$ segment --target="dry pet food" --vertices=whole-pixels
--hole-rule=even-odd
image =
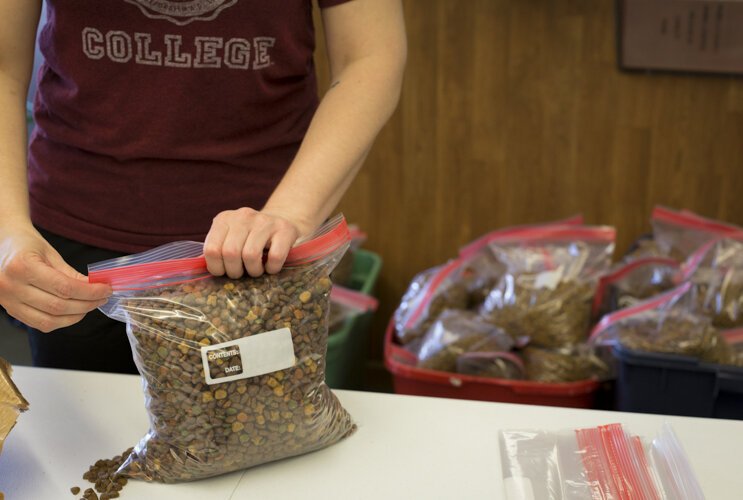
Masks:
[[[468,352],[501,351],[509,351],[514,344],[513,340],[499,328],[485,321],[474,312],[451,310],[443,313],[430,329],[424,338],[418,355],[419,361],[418,366],[425,368],[442,371],[455,371],[458,357],[462,354]]]
[[[611,312],[632,306],[641,301],[669,290],[675,287],[674,278],[680,267],[679,263],[673,259],[662,257],[646,257],[620,265],[612,272],[600,278],[593,307],[593,315],[596,320]]]
[[[491,247],[498,259],[506,265],[507,271],[488,296],[480,310],[481,314],[513,336],[529,338],[532,345],[548,348],[553,348],[577,344],[585,340],[588,332],[592,305],[598,277],[608,269],[614,245],[615,230],[608,227],[573,227],[551,226],[543,228],[526,230],[495,242]]]
[[[695,312],[691,290],[692,284],[688,282],[670,291],[640,303],[630,308],[605,316],[591,334],[590,342],[594,345],[607,345],[617,342],[626,347],[634,350],[694,357],[710,363],[729,364],[733,362],[732,352],[718,330],[714,328],[709,318]]]
[[[394,315],[397,337],[401,344],[409,346],[422,338],[443,311],[451,309],[465,310],[468,303],[468,294],[466,285],[456,278],[456,271],[462,261],[454,260],[443,266],[432,268],[422,272],[415,276],[403,297],[399,306]]]
[[[126,322],[137,366],[142,375],[151,428],[117,473],[150,481],[174,482],[204,478],[323,448],[351,434],[355,428],[350,417],[324,382],[330,287],[329,274],[348,245],[348,231],[343,218],[335,218],[307,241],[293,248],[280,274],[235,280],[208,275],[198,242],[181,242],[133,256],[103,263],[90,267],[91,280],[110,282],[115,289],[114,299],[101,309],[110,316]]]
[[[591,347],[583,345],[568,348],[554,349],[544,349],[536,347],[528,347],[522,351],[527,379],[542,382],[552,383],[581,381],[591,379],[605,380],[610,374],[609,366],[598,356]]]
[[[525,367],[522,360],[514,354],[509,352],[468,352],[458,356],[456,363],[456,371],[461,374],[484,377],[508,379],[523,379],[525,375]]]

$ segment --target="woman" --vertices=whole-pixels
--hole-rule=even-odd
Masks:
[[[332,213],[363,162],[376,135],[398,102],[406,51],[401,0],[319,0],[332,78],[331,88],[318,104],[313,62],[314,35],[310,0],[113,0],[47,1],[48,21],[40,33],[39,46],[46,59],[40,72],[34,111],[36,126],[26,157],[25,97],[32,65],[35,32],[42,0],[11,0],[0,4],[0,109],[5,110],[0,130],[0,305],[27,326],[35,366],[118,371],[135,371],[122,325],[93,312],[112,292],[106,285],[88,283],[83,273],[88,263],[150,248],[170,241],[204,239],[208,270],[216,275],[239,276],[278,272],[296,239],[311,232]]]

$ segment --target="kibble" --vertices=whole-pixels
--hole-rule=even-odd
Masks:
[[[327,265],[285,268],[280,274],[237,280],[210,277],[206,279],[139,292],[133,297],[122,299],[121,306],[127,313],[137,363],[145,381],[145,393],[152,426],[147,438],[133,453],[120,472],[129,477],[165,482],[199,479],[323,448],[352,433],[356,427],[324,382],[330,283]],[[210,385],[206,383],[200,348],[285,327],[290,329],[296,362],[294,367],[263,375]],[[211,378],[224,376],[226,366],[239,373],[241,366],[239,356],[210,363]]]

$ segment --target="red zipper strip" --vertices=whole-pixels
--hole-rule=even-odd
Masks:
[[[567,226],[582,225],[584,221],[583,215],[577,215],[563,220],[536,226],[527,225],[523,226],[518,226],[499,229],[490,232],[468,244],[461,248],[459,254],[463,258],[469,258],[490,243],[510,234],[515,232],[519,232],[527,228],[558,226],[562,225]]]
[[[195,275],[208,273],[204,255],[197,257],[145,263],[90,272],[88,277],[89,283],[108,283],[114,285],[139,284],[143,281],[150,282],[155,280],[159,281],[180,276],[192,277]],[[345,243],[349,241],[349,234],[346,220],[341,218],[336,225],[314,238],[298,245],[290,250],[285,263],[285,267],[290,267],[308,264],[324,257]],[[200,277],[181,281],[175,281],[168,284],[177,284],[204,278]],[[126,288],[130,290],[141,290],[153,287],[145,285],[139,288],[135,287]]]
[[[558,226],[548,226],[536,228],[531,227],[513,231],[497,239],[504,243],[518,242],[549,241],[577,240],[605,242],[613,242],[616,238],[616,232],[615,228],[608,226],[584,226],[580,227]]]
[[[738,328],[736,329],[727,330],[721,333],[721,334],[724,339],[728,344],[733,345],[743,342],[743,328]]]
[[[656,206],[653,211],[652,215],[652,219],[687,228],[700,230],[713,233],[724,234],[739,232],[743,231],[743,228],[706,218],[688,211],[678,212],[666,207],[660,206]]]
[[[363,312],[375,311],[378,307],[378,300],[370,295],[343,287],[337,285],[333,285],[330,296],[332,301],[346,306],[358,311]]]

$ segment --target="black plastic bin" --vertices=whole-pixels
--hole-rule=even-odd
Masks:
[[[704,363],[694,358],[675,355],[641,352],[617,346],[612,350],[618,362],[618,370],[616,386],[616,406],[618,410],[623,411],[703,417],[738,419],[743,420],[743,368],[733,367]]]

